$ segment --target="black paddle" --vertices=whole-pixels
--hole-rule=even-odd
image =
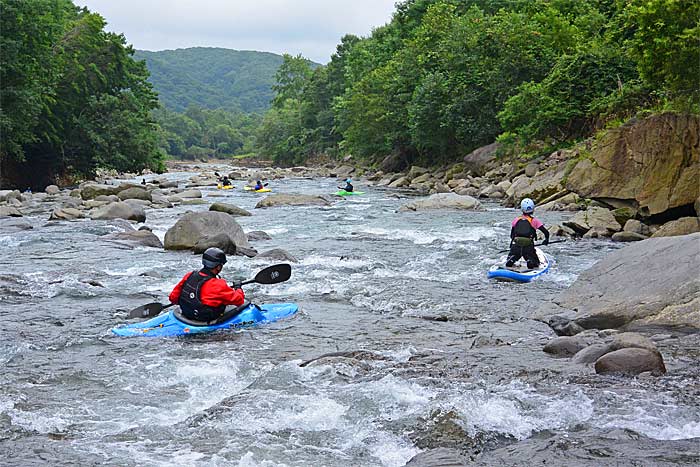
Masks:
[[[254,278],[238,283],[233,284],[235,288],[239,288],[244,285],[252,283],[257,283],[265,285],[274,284],[286,281],[291,277],[291,265],[287,264],[278,264],[266,268],[258,272]],[[128,317],[131,318],[146,318],[155,316],[159,314],[164,310],[174,305],[173,303],[165,305],[157,302],[153,302],[138,307],[130,311]]]
[[[547,246],[548,245],[549,245],[557,243],[561,243],[566,242],[566,239],[561,239],[563,240],[556,240],[548,242]],[[509,249],[499,251],[498,253],[503,253],[508,252],[510,251],[510,247]],[[540,244],[536,244],[533,246],[546,246],[545,244],[541,243]]]

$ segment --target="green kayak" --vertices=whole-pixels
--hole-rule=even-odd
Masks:
[[[356,191],[348,192],[344,190],[340,190],[335,193],[335,194],[339,196],[343,196],[360,195],[364,194],[364,192],[358,191]]]

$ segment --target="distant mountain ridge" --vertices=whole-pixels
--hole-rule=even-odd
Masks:
[[[169,109],[181,112],[192,104],[211,109],[222,108],[229,111],[262,112],[268,109],[274,94],[272,90],[276,71],[283,61],[283,57],[274,53],[203,47],[158,51],[135,51],[135,59],[145,60],[151,75],[150,79],[159,95],[162,103]]]

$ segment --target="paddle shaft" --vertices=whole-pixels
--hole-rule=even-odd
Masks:
[[[542,243],[532,245],[536,247],[541,246],[545,246],[557,243],[562,243],[567,241],[564,239],[562,240],[556,240],[548,242],[546,245]],[[510,247],[509,249],[499,251],[499,253],[509,252],[510,251]]]

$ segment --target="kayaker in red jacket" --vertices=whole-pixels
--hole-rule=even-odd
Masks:
[[[179,305],[185,317],[192,320],[206,322],[215,320],[225,312],[227,305],[241,306],[244,302],[245,295],[242,289],[232,289],[225,280],[218,277],[226,261],[226,254],[218,248],[209,248],[204,253],[202,259],[204,267],[200,270],[187,273],[175,287],[169,296],[170,302]]]

